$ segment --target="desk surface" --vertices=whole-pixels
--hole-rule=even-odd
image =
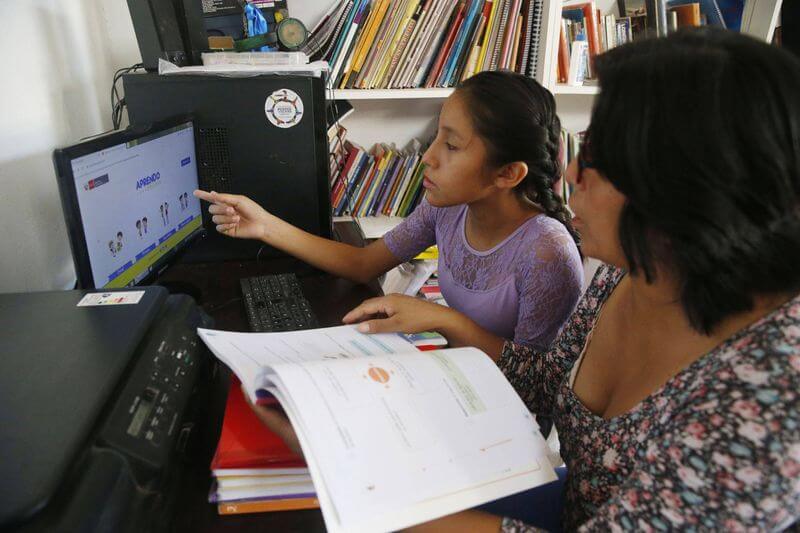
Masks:
[[[196,289],[203,309],[215,319],[217,329],[248,331],[247,321],[238,280],[243,277],[282,272],[297,272],[303,290],[322,326],[339,325],[344,314],[367,298],[381,294],[377,281],[367,285],[357,284],[316,271],[294,259],[282,258],[248,262],[231,262],[204,264],[179,264],[172,267],[158,281],[168,286],[173,283],[178,290],[184,283]],[[316,510],[219,516],[215,505],[208,503],[208,493],[211,480],[209,466],[220,432],[229,376],[228,370],[220,366],[221,370],[214,376],[208,404],[208,424],[199,430],[192,447],[188,452],[190,463],[180,483],[174,531],[211,532],[221,531],[254,532],[276,531],[283,532],[301,531],[306,532],[325,531],[321,513]],[[342,241],[360,244],[348,226],[336,225]]]

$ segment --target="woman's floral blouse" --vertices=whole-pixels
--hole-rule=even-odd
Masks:
[[[538,415],[553,416],[567,469],[563,523],[566,530],[599,531],[723,530],[728,531],[794,529],[800,517],[800,296],[796,297],[694,362],[628,412],[606,420],[590,412],[573,393],[569,381],[570,371],[581,352],[603,304],[625,272],[606,266],[600,268],[582,301],[549,351],[539,352],[507,341],[499,365],[531,411]],[[503,522],[504,532],[533,531],[522,523],[506,518]]]

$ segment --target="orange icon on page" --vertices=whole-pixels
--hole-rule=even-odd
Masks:
[[[389,373],[385,370],[381,368],[377,367],[373,367],[368,370],[368,374],[371,379],[376,382],[381,383],[387,383],[390,377]]]

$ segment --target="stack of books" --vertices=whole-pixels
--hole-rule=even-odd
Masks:
[[[376,144],[369,152],[355,143],[345,140],[344,144],[347,156],[337,174],[331,174],[331,202],[334,216],[351,215],[361,217],[380,215],[404,217],[411,213],[422,198],[423,165],[421,161],[423,146],[417,140],[413,140],[405,150],[397,150],[394,145]]]
[[[337,0],[315,28],[303,50],[311,59],[327,61],[331,67],[331,79],[333,87],[366,89],[385,88],[450,87],[483,70],[508,69],[533,77],[537,74],[541,25],[543,14],[543,0]]]
[[[739,31],[745,0],[617,0],[620,17],[613,14],[601,15],[594,1],[565,5],[562,10],[558,59],[558,81],[565,84],[569,76],[569,68],[572,45],[582,33],[588,42],[590,57],[631,41],[650,36],[664,36],[683,27],[713,25]],[[590,61],[589,67],[589,78],[593,78]]]
[[[397,531],[557,480],[548,457],[549,449],[534,418],[490,357],[474,348],[421,351],[411,342],[396,334],[362,334],[353,325],[330,328],[276,333],[243,333],[198,329],[198,335],[220,361],[229,366],[242,382],[251,401],[256,402],[267,392],[278,398],[302,444],[328,531]]]
[[[236,378],[232,378],[228,396],[220,440],[211,465],[213,480],[208,500],[217,506],[219,514],[234,514],[318,508],[319,504],[308,469],[302,458],[290,451],[279,437],[267,429],[258,419],[244,398],[240,383]]]
[[[437,275],[433,275],[424,283],[419,292],[427,301],[446,306],[448,305],[445,300],[441,292]]]

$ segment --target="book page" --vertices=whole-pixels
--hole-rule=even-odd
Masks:
[[[198,334],[215,355],[231,369],[245,386],[253,402],[257,401],[257,390],[269,385],[270,367],[279,363],[297,364],[309,361],[348,359],[416,351],[416,346],[399,334],[361,334],[353,325],[287,332],[269,333],[241,333],[198,328]]]
[[[396,530],[478,505],[557,479],[546,457],[547,448],[534,419],[490,357],[473,348],[454,349],[344,360],[307,362],[303,365],[275,365],[277,394],[299,436],[329,531],[357,531]]]

